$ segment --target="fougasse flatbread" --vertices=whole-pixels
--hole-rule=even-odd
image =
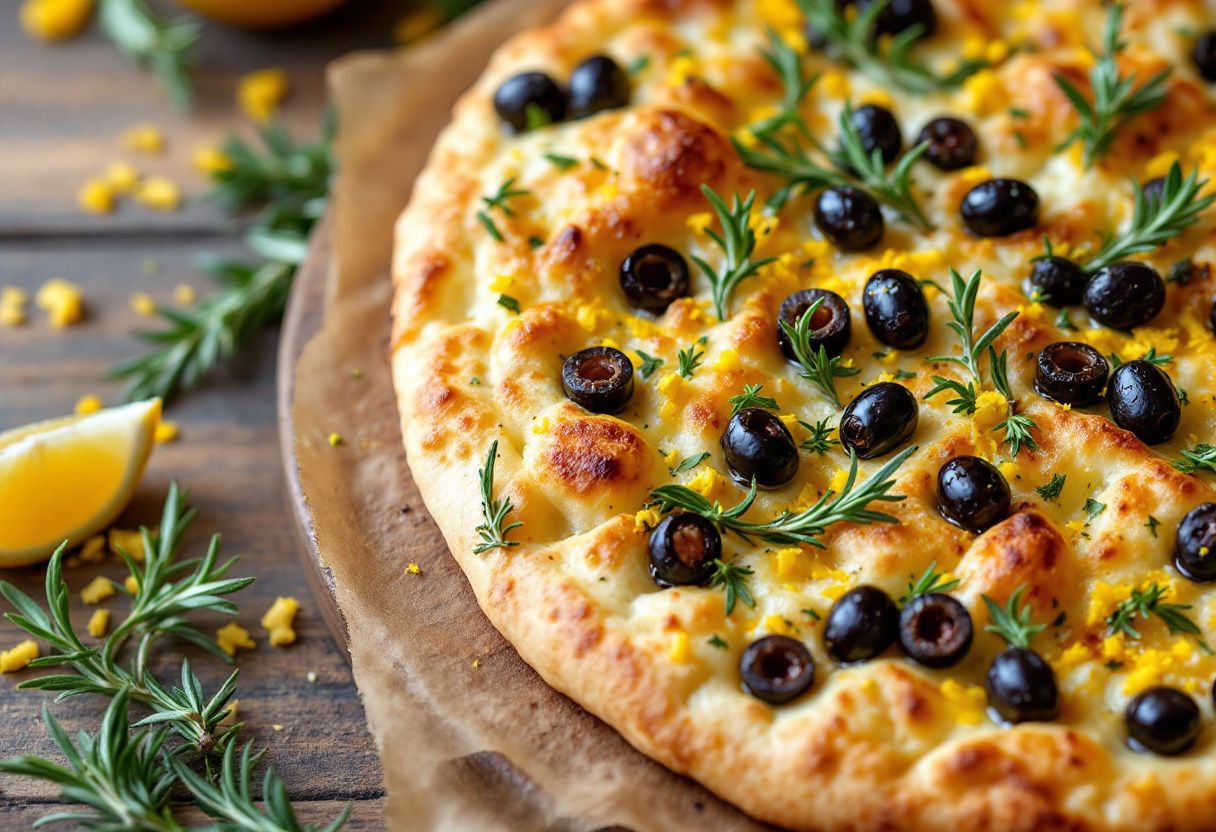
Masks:
[[[409,463],[427,504],[488,617],[547,682],[611,725],[639,750],[766,821],[800,830],[1216,830],[1213,681],[1216,670],[1216,508],[1213,499],[1216,375],[1211,264],[1216,228],[1208,181],[1216,172],[1216,38],[1211,7],[1198,0],[983,2],[979,0],[582,0],[549,25],[511,39],[456,108],[395,231],[392,364]]]

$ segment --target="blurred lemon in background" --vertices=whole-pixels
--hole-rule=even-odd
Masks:
[[[214,20],[235,26],[251,28],[271,28],[300,23],[318,16],[343,4],[347,0],[176,0],[182,5]]]

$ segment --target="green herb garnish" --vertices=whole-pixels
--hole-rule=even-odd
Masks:
[[[999,393],[1006,399],[1008,410],[1005,420],[995,425],[992,430],[1005,429],[1003,441],[1009,445],[1012,457],[1016,458],[1023,445],[1033,451],[1039,448],[1031,433],[1038,426],[1030,417],[1017,413],[1016,399],[1012,394],[1007,375],[1007,352],[996,353],[995,348],[989,345],[990,366],[994,385]]]
[[[708,644],[719,649],[728,649],[729,646],[727,642],[718,635],[714,633],[707,641]]]
[[[859,369],[843,365],[842,356],[829,357],[824,345],[820,344],[817,350],[812,347],[810,335],[811,320],[824,301],[824,297],[819,297],[800,315],[793,328],[784,320],[778,320],[779,327],[788,340],[795,357],[800,367],[800,376],[816,385],[838,409],[842,406],[835,384],[836,377],[848,377],[859,373]]]
[[[960,579],[942,580],[945,574],[937,572],[937,564],[934,560],[919,578],[914,578],[908,585],[905,595],[901,596],[898,602],[901,606],[922,595],[933,593],[946,593],[960,585]]]
[[[643,380],[647,379],[661,366],[665,363],[664,359],[652,356],[640,350],[634,350],[642,360],[642,364],[639,366],[638,370]]]
[[[729,318],[729,304],[732,295],[738,285],[776,259],[768,258],[753,262],[751,258],[756,245],[755,234],[750,225],[751,210],[755,199],[755,191],[750,192],[744,200],[734,195],[731,207],[708,185],[702,184],[701,190],[710,203],[722,229],[722,235],[710,228],[705,232],[724,253],[724,261],[721,274],[713,268],[704,260],[694,255],[693,259],[709,281],[717,316],[724,321]]]
[[[1066,482],[1066,475],[1055,473],[1049,482],[1042,486],[1037,487],[1035,490],[1044,500],[1051,501],[1058,499]]]
[[[565,171],[578,165],[579,161],[575,158],[554,153],[545,153],[543,157],[560,170]]]
[[[493,195],[480,197],[486,208],[477,212],[476,217],[494,240],[501,243],[505,239],[495,223],[491,215],[494,210],[499,210],[506,218],[514,217],[515,213],[509,204],[512,199],[524,196],[531,195],[530,190],[513,188],[516,178],[512,176],[500,186]]]
[[[713,562],[715,570],[710,580],[709,587],[714,588],[723,587],[725,594],[725,614],[729,616],[733,611],[737,601],[741,601],[750,607],[755,607],[755,602],[747,583],[748,578],[754,574],[754,570],[747,566],[741,566],[735,563],[729,563],[718,559]]]
[[[813,425],[800,419],[798,423],[811,434],[799,444],[799,448],[818,454],[826,454],[831,450],[832,446],[841,444],[838,439],[831,437],[831,433],[834,429],[829,423],[828,419],[819,420]]]
[[[201,26],[196,22],[183,18],[166,20],[155,14],[143,0],[102,0],[98,8],[98,24],[102,31],[126,57],[150,69],[174,105],[183,108],[190,106],[193,88],[186,69],[195,61],[193,50],[201,32]]]
[[[504,294],[500,294],[497,299],[496,303],[506,309],[518,315],[521,311],[521,307],[517,299],[511,296]]]
[[[1031,618],[1030,604],[1020,607],[1020,600],[1026,586],[1020,586],[1009,598],[1004,609],[986,594],[982,596],[991,618],[991,623],[985,627],[985,631],[997,634],[1011,647],[1027,649],[1035,635],[1046,629],[1045,625],[1034,623]]]
[[[706,344],[707,336],[702,336],[686,349],[678,351],[678,372],[681,377],[687,379],[692,377],[703,361],[706,352],[697,348]]]
[[[1144,526],[1149,529],[1153,537],[1157,538],[1157,529],[1160,524],[1159,520],[1150,514]]]
[[[1184,449],[1180,451],[1181,459],[1172,460],[1172,465],[1181,472],[1191,474],[1201,471],[1216,474],[1216,446],[1206,443],[1199,443],[1190,449]]]
[[[1087,517],[1086,524],[1088,524],[1105,510],[1107,506],[1103,503],[1097,501],[1092,498],[1087,497],[1083,506],[1083,510]]]
[[[483,523],[475,528],[483,541],[473,549],[475,555],[497,548],[505,549],[519,545],[517,541],[506,540],[506,535],[514,529],[523,525],[522,521],[515,521],[503,527],[507,515],[515,509],[509,497],[495,499],[493,495],[494,471],[497,453],[498,441],[494,440],[491,444],[484,467],[479,470]]]
[[[708,459],[712,455],[708,452],[703,452],[686,458],[675,466],[669,469],[670,476],[674,476],[680,473],[692,470]]]
[[[738,413],[742,408],[757,407],[775,411],[780,409],[778,404],[774,398],[759,395],[762,384],[744,385],[744,393],[731,397],[728,401],[732,406],[731,415]]]
[[[1162,599],[1169,591],[1169,586],[1162,587],[1154,581],[1147,590],[1134,589],[1129,597],[1120,603],[1106,620],[1111,635],[1122,633],[1136,639],[1141,638],[1141,633],[1132,626],[1132,622],[1138,617],[1142,620],[1147,620],[1152,616],[1156,616],[1164,623],[1171,634],[1180,633],[1201,634],[1201,629],[1186,615],[1185,611],[1191,609],[1191,605],[1175,604],[1166,602]]]

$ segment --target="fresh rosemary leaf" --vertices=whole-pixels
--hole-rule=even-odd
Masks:
[[[1105,510],[1107,506],[1103,503],[1097,501],[1092,498],[1087,497],[1083,506],[1083,510],[1086,515],[1086,521],[1087,525]]]
[[[511,296],[504,294],[500,294],[496,302],[500,306],[517,315],[522,311],[518,300]]]
[[[769,47],[761,50],[761,54],[781,80],[783,92],[779,110],[777,114],[753,124],[750,128],[753,133],[770,132],[790,123],[807,135],[806,127],[799,111],[803,101],[818,79],[818,74],[807,75],[804,70],[802,56],[770,27],[768,31]]]
[[[702,336],[686,349],[678,351],[678,371],[680,376],[687,379],[692,377],[703,361],[705,352],[697,348],[703,346],[707,340],[706,336]]]
[[[937,564],[934,560],[922,575],[909,583],[905,595],[901,596],[898,602],[901,606],[918,597],[930,593],[946,593],[960,585],[961,581],[958,579],[942,580],[945,574],[937,572]]]
[[[702,184],[701,189],[712,208],[722,229],[721,235],[709,228],[706,232],[723,253],[724,259],[721,274],[702,259],[694,255],[693,259],[709,281],[717,316],[722,321],[729,319],[729,306],[731,297],[738,285],[755,274],[764,266],[774,262],[775,258],[767,258],[753,262],[751,258],[756,245],[755,234],[750,225],[751,212],[755,197],[754,189],[743,201],[736,193],[730,206],[708,185]]]
[[[1066,482],[1066,476],[1062,474],[1056,473],[1052,477],[1050,481],[1042,486],[1037,487],[1035,490],[1044,500],[1052,501],[1058,499]]]
[[[1003,608],[987,595],[982,596],[991,618],[991,623],[985,627],[986,631],[994,633],[1004,639],[1010,647],[1021,648],[1028,648],[1034,636],[1046,629],[1045,625],[1034,623],[1031,618],[1031,612],[1029,604],[1020,607],[1020,599],[1025,590],[1024,584],[1016,590],[1008,599],[1007,605]]]
[[[923,399],[928,400],[942,392],[951,391],[955,393],[955,398],[948,400],[946,404],[952,408],[952,413],[969,415],[975,412],[977,405],[978,393],[973,382],[964,383],[942,376],[933,375],[932,379],[935,383],[934,387],[926,393]]]
[[[800,366],[800,376],[816,385],[837,408],[843,407],[834,383],[836,378],[855,375],[859,373],[858,369],[844,365],[841,356],[829,357],[824,346],[820,345],[817,350],[813,349],[810,340],[810,329],[811,319],[824,301],[822,297],[815,300],[798,319],[793,327],[783,320],[779,320],[779,326],[789,341],[796,359]]]
[[[643,380],[647,379],[661,366],[665,363],[664,359],[652,356],[640,350],[635,350],[636,354],[643,360],[638,370]]]
[[[1010,445],[1011,454],[1015,459],[1023,445],[1033,451],[1039,449],[1031,431],[1038,426],[1030,417],[1017,413],[1017,403],[1010,386],[1007,374],[1007,350],[997,354],[991,344],[988,348],[993,383],[997,390],[1006,400],[1008,409],[1006,419],[994,426],[992,430],[1006,430],[1002,441]]]
[[[154,14],[143,0],[101,0],[98,10],[98,23],[102,31],[124,55],[151,70],[174,104],[182,108],[189,107],[192,95],[192,85],[187,72],[188,65],[194,63],[193,48],[201,33],[198,24],[183,18],[167,21]]]
[[[831,432],[835,429],[828,424],[828,419],[818,420],[814,425],[799,419],[799,424],[811,434],[799,444],[799,448],[818,454],[826,454],[831,450],[832,446],[841,444],[838,439],[831,437]]]
[[[774,398],[759,395],[763,385],[756,384],[754,385],[745,385],[743,393],[729,398],[728,402],[732,405],[731,415],[738,413],[742,408],[757,407],[773,410],[780,410],[779,406]]]
[[[1177,470],[1190,474],[1200,471],[1216,474],[1216,446],[1206,443],[1198,443],[1191,449],[1184,449],[1180,451],[1181,459],[1174,460],[1172,464]]]
[[[754,574],[754,570],[747,566],[743,566],[733,563],[728,563],[718,559],[713,562],[715,570],[708,585],[712,588],[722,587],[725,594],[725,614],[729,616],[732,612],[738,601],[754,608],[756,604],[747,583],[748,578]]]
[[[708,644],[719,649],[728,649],[729,646],[727,642],[718,635],[714,633],[707,641]]]
[[[497,548],[505,549],[519,545],[517,541],[506,540],[506,536],[510,531],[523,525],[523,521],[515,521],[503,527],[507,514],[515,510],[510,498],[494,499],[493,492],[494,471],[497,453],[498,441],[494,440],[491,444],[484,467],[479,470],[483,523],[475,529],[481,537],[482,542],[473,549],[475,555]]]
[[[703,452],[686,458],[675,466],[669,469],[669,473],[673,476],[677,474],[695,469],[712,455],[708,452]]]
[[[1157,616],[1166,626],[1170,633],[1181,633],[1200,634],[1201,630],[1195,622],[1188,617],[1185,611],[1191,609],[1191,605],[1175,604],[1164,601],[1164,597],[1169,593],[1169,586],[1163,587],[1154,581],[1146,590],[1133,589],[1128,599],[1121,602],[1106,620],[1111,635],[1122,633],[1136,639],[1141,638],[1141,634],[1133,625],[1133,621],[1138,617],[1142,620],[1147,620],[1152,616]]]
[[[1153,537],[1157,539],[1157,529],[1160,524],[1160,520],[1149,514],[1147,520],[1143,527],[1148,528]]]
[[[543,157],[560,170],[565,171],[577,166],[578,159],[571,157],[553,153],[545,153]]]
[[[927,358],[926,362],[948,362],[964,367],[976,382],[982,384],[983,380],[979,362],[989,347],[1020,314],[1016,311],[1009,312],[977,338],[974,334],[974,312],[982,277],[982,270],[976,269],[965,281],[954,268],[950,269],[952,289],[948,296],[948,306],[953,319],[946,324],[959,338],[963,355],[935,356]]]
[[[878,147],[866,153],[861,135],[853,121],[851,104],[846,102],[839,119],[839,126],[841,143],[840,152],[842,157],[837,166],[844,170],[853,170],[875,198],[887,205],[920,230],[931,230],[932,226],[912,193],[910,174],[913,165],[928,148],[929,142],[922,142],[901,155],[893,168],[889,172]]]

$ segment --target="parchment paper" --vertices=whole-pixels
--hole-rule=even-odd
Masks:
[[[693,783],[646,759],[604,724],[547,686],[487,622],[412,483],[402,448],[387,361],[392,223],[407,201],[413,180],[457,96],[476,79],[493,47],[520,28],[552,16],[565,0],[496,0],[444,34],[407,52],[357,55],[338,61],[331,73],[332,92],[340,117],[331,270],[324,328],[307,346],[298,366],[293,414],[300,476],[320,550],[336,581],[338,601],[348,627],[354,673],[383,762],[388,795],[387,825],[394,830],[590,830],[621,826],[636,830],[755,830],[765,829]],[[325,440],[332,430],[342,434],[345,444],[333,449]],[[409,563],[418,563],[422,574],[407,573]]]

